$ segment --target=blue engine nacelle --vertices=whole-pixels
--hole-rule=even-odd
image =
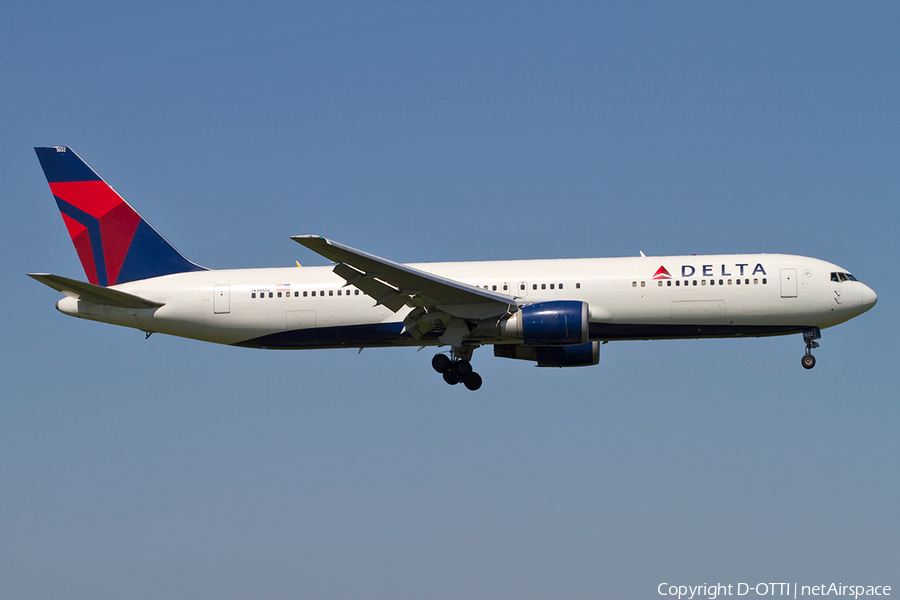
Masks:
[[[591,366],[599,364],[599,340],[583,344],[564,346],[529,346],[518,344],[504,344],[494,345],[494,356],[499,357],[532,361],[537,362],[539,367],[564,367]]]
[[[551,301],[521,306],[519,311],[498,322],[499,334],[503,337],[522,339],[526,345],[543,346],[567,346],[585,344],[589,338],[589,311],[587,303],[579,301]]]

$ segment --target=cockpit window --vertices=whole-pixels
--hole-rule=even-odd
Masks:
[[[858,281],[854,276],[848,273],[840,272],[831,272],[831,281],[835,282],[844,281]]]

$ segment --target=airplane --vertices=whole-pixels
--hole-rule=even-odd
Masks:
[[[873,308],[877,294],[842,267],[814,258],[781,254],[688,255],[536,260],[518,260],[400,264],[317,235],[292,236],[294,241],[333,262],[332,266],[211,270],[187,259],[144,219],[68,146],[34,148],[89,282],[43,273],[28,275],[64,295],[55,306],[66,315],[138,329],[148,337],[155,332],[233,346],[267,349],[362,348],[408,346],[445,348],[433,356],[432,366],[448,384],[479,390],[483,379],[471,368],[474,349],[492,345],[495,356],[532,362],[541,367],[570,367],[598,365],[600,345],[615,340],[641,340],[760,337],[802,333],[806,347],[801,366],[812,369],[822,329],[840,324]]]

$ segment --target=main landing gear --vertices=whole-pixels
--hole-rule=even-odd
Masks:
[[[462,382],[468,390],[474,391],[479,389],[482,384],[482,379],[480,375],[473,371],[470,361],[465,358],[456,358],[452,359],[445,354],[436,354],[432,360],[432,366],[437,372],[442,374],[444,381],[451,385],[455,385]]]
[[[813,341],[821,338],[821,333],[818,327],[809,329],[803,331],[803,337],[806,344],[806,350],[804,355],[801,360],[802,365],[806,370],[811,369],[816,365],[816,360],[812,353],[812,349],[820,347],[817,341]]]

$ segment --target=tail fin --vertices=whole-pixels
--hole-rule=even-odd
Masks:
[[[69,147],[34,148],[89,281],[96,285],[107,286],[181,272],[207,270],[186,258],[166,240],[105,182]]]

